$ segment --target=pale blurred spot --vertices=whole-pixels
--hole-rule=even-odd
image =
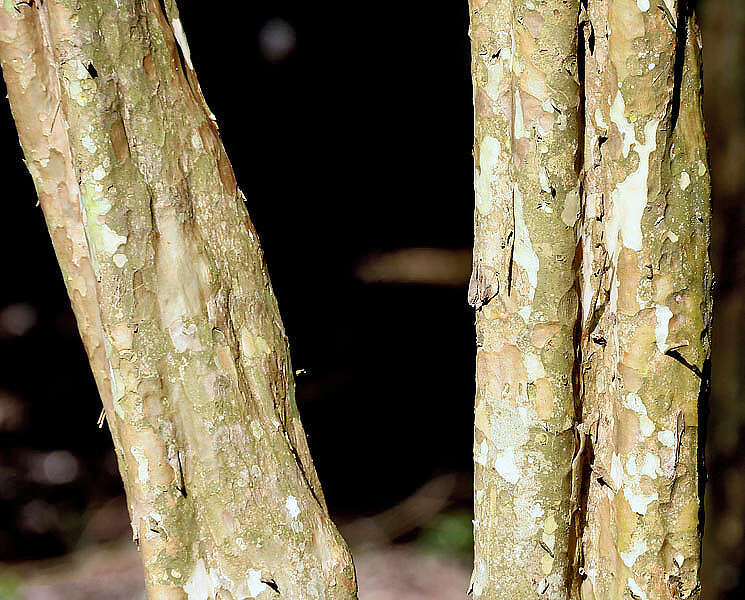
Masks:
[[[24,423],[26,414],[24,402],[21,399],[5,390],[0,390],[0,432],[7,432],[16,431],[20,429]]]
[[[81,543],[87,543],[111,541],[124,537],[129,533],[131,537],[131,528],[127,508],[126,499],[122,496],[111,499],[104,503],[90,508],[86,512],[85,517],[86,525],[80,536]]]
[[[32,457],[30,464],[30,475],[33,480],[37,482],[52,485],[61,485],[69,483],[75,480],[79,474],[80,468],[78,459],[70,452],[66,450],[57,450]]]
[[[55,526],[57,519],[57,514],[55,508],[42,500],[36,499],[29,502],[22,507],[20,511],[20,524],[23,529],[31,533],[40,534],[46,533]]]
[[[294,28],[286,21],[280,18],[273,18],[266,22],[261,29],[259,33],[259,45],[262,56],[268,61],[276,63],[285,60],[292,52],[296,45],[296,33]]]
[[[410,248],[369,255],[356,268],[356,277],[366,283],[405,284],[416,284],[461,287],[465,287],[470,276],[472,260],[472,253],[470,249]]]
[[[0,334],[18,337],[25,335],[37,322],[37,312],[35,308],[28,304],[24,303],[18,303],[9,305],[0,310]]]

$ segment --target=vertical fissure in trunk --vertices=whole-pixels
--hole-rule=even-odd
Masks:
[[[515,0],[471,0],[471,28],[475,121],[475,216],[474,281],[493,271],[506,284],[477,311],[477,383],[475,440],[475,562],[471,588],[475,598],[569,597],[589,600],[693,598],[699,593],[703,405],[706,385],[700,377],[708,366],[711,305],[709,247],[710,183],[701,109],[701,72],[697,33],[687,1],[587,0],[575,4],[544,2],[540,6]],[[518,471],[523,456],[532,456],[532,485],[541,490],[545,463],[563,475],[561,521],[550,541],[566,550],[559,586],[553,587],[548,567],[561,555],[552,548],[551,561],[529,549],[547,549],[545,522],[512,516],[530,484],[510,480],[509,466]],[[517,442],[504,428],[521,429],[529,437],[540,426],[550,435],[556,408],[564,401],[563,451],[555,447],[538,462],[528,441]],[[556,108],[557,122],[536,119],[536,104],[545,110],[564,93],[556,74],[572,73],[577,85],[576,103]],[[547,364],[558,365],[552,352],[563,354],[564,396],[552,389],[550,412],[534,367],[552,381]],[[512,575],[518,557],[532,578],[530,586]],[[556,313],[545,309],[545,283],[549,282]],[[510,410],[516,405],[528,419],[510,419]],[[552,327],[564,332],[564,339],[545,333]],[[508,557],[501,537],[513,539]],[[578,198],[570,204],[569,181]],[[534,505],[536,515],[546,508],[540,501]],[[548,91],[549,101],[540,104],[541,92]],[[561,214],[561,222],[540,213]]]

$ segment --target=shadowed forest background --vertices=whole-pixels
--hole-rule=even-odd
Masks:
[[[470,562],[474,336],[472,309],[465,304],[472,238],[472,110],[466,2],[447,2],[427,10],[394,10],[394,6],[296,2],[240,4],[227,15],[222,5],[181,1],[180,9],[200,83],[217,121],[262,243],[293,353],[299,409],[331,511],[357,558],[362,600],[459,598],[466,594]],[[5,225],[0,244],[3,278],[0,299],[0,599],[141,599],[141,578],[109,432],[97,427],[100,403],[6,103],[0,113]],[[698,0],[697,7],[704,43],[705,105],[713,178],[714,226],[712,251],[717,283],[707,461],[709,475],[704,563],[705,598],[713,600],[741,598],[745,587],[745,363],[745,149],[745,2],[728,0]]]

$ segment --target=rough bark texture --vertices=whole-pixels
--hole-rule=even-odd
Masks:
[[[710,181],[702,115],[700,41],[693,17],[683,0],[651,5],[643,0],[589,1],[584,23],[586,67],[585,204],[583,232],[582,419],[588,432],[586,525],[584,529],[582,599],[613,599],[631,596],[643,599],[699,598],[701,474],[700,410],[708,392],[712,276],[708,253],[710,242]]]
[[[13,114],[105,408],[127,494],[133,530],[145,567],[149,599],[355,598],[355,576],[348,550],[329,518],[298,415],[287,343],[256,235],[211,114],[200,91],[175,2],[150,0],[42,0],[20,3],[6,0],[0,8],[0,58]]]
[[[475,116],[475,185],[476,193],[474,267],[468,299],[477,310],[477,384],[475,414],[475,563],[471,586],[473,598],[526,598],[540,595],[552,599],[567,598],[573,542],[569,530],[573,514],[572,497],[577,488],[570,475],[575,446],[574,334],[579,307],[574,266],[579,207],[579,183],[575,159],[579,144],[579,94],[577,64],[577,2],[557,0],[534,4],[515,0],[471,0],[471,29]]]
[[[471,0],[475,122],[476,205],[474,264],[470,300],[477,309],[477,382],[475,444],[475,564],[471,590],[475,598],[673,599],[699,597],[701,466],[699,410],[707,394],[712,275],[709,261],[710,187],[701,105],[701,58],[696,27],[688,7],[674,0],[652,5],[646,0],[590,0],[582,3],[516,0]]]

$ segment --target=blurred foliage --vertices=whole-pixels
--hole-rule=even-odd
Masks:
[[[438,515],[425,526],[417,539],[417,544],[425,550],[458,558],[470,563],[473,556],[473,527],[472,522],[473,516],[472,512],[464,510],[458,510]]]
[[[13,575],[0,573],[0,600],[18,600],[19,596],[18,591],[20,581]]]

